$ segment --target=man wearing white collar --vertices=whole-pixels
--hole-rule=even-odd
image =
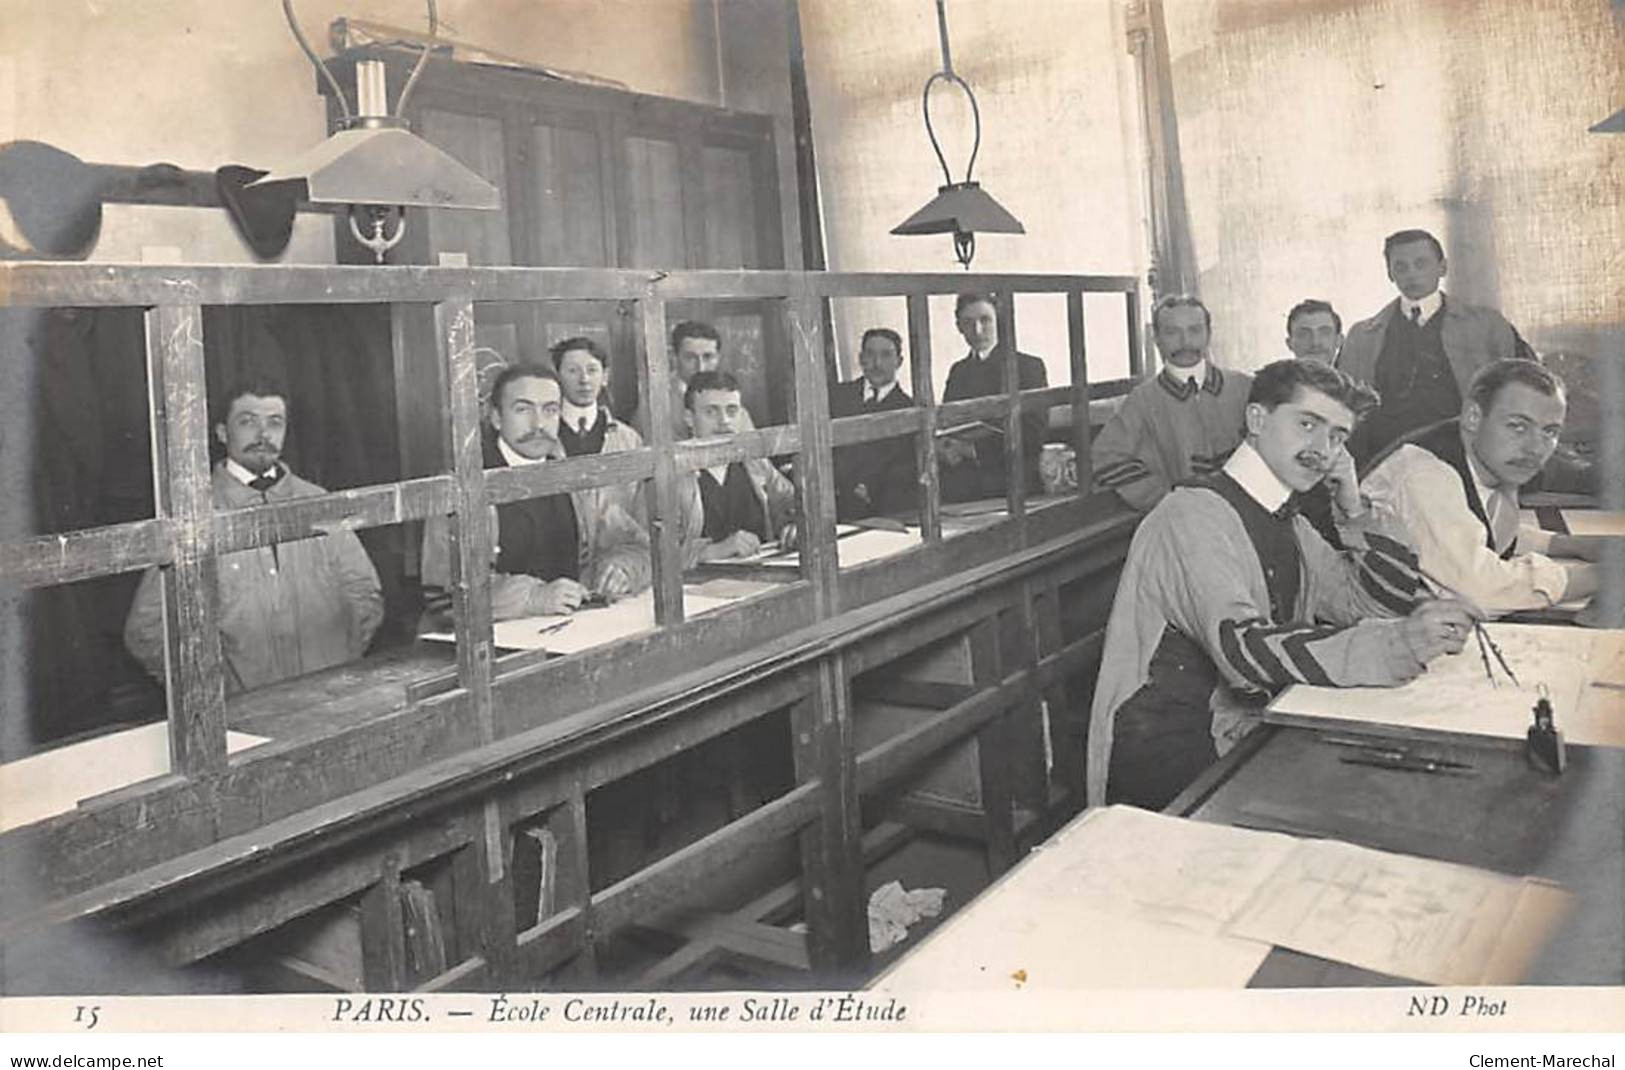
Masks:
[[[605,403],[608,384],[608,357],[600,345],[590,338],[578,336],[562,340],[550,348],[552,364],[558,373],[562,397],[558,437],[568,457],[640,449],[644,444],[641,435],[632,427],[616,418]],[[630,515],[640,519],[644,516],[640,482],[593,489],[596,494],[624,507]]]
[[[917,466],[913,441],[910,435],[837,447],[834,456],[834,480],[838,520],[852,520],[879,514],[906,512],[918,508]],[[830,414],[833,419],[868,413],[912,408],[914,401],[897,382],[901,359],[901,338],[895,330],[877,327],[863,332],[858,359],[863,374],[859,378],[832,386],[830,394]]]
[[[956,326],[967,343],[970,352],[950,366],[941,401],[949,402],[1006,393],[1004,368],[1008,359],[1015,359],[1018,389],[1025,391],[1048,386],[1044,362],[1034,355],[1015,352],[1009,341],[999,338],[998,299],[994,294],[967,292],[957,295],[955,308]],[[971,425],[972,429],[940,438],[937,443],[942,500],[956,502],[1005,496],[1007,486],[1007,469],[1002,434],[984,425]],[[1038,462],[1048,425],[1045,413],[1032,411],[1022,416],[1022,446],[1027,488],[1039,489]]]
[[[574,612],[591,594],[613,599],[645,589],[650,580],[649,543],[646,532],[618,503],[592,489],[505,502],[493,507],[495,552],[491,566],[491,599],[494,620]],[[495,377],[490,390],[490,429],[483,442],[485,468],[518,467],[564,457],[565,450],[558,437],[562,394],[555,370],[544,365],[509,365]],[[451,555],[447,518],[434,517],[425,522],[422,571],[430,613],[449,606]]]
[[[1519,523],[1518,489],[1541,471],[1557,445],[1566,411],[1564,383],[1539,363],[1514,358],[1489,364],[1473,378],[1461,415],[1405,437],[1377,462],[1360,487],[1378,513],[1391,512],[1405,527],[1424,570],[1492,616],[1592,596],[1598,590],[1607,538],[1555,535]],[[1553,561],[1547,553],[1580,560]]]
[[[340,528],[322,536],[223,554],[218,563],[219,621],[228,692],[239,692],[360,658],[383,619],[383,603],[378,575],[355,533]],[[326,490],[293,474],[281,460],[288,417],[286,388],[266,376],[251,376],[230,386],[223,396],[224,412],[214,431],[227,456],[213,471],[212,494],[216,510],[235,509],[324,495]],[[165,680],[162,587],[158,568],[143,576],[125,624],[126,646],[157,680]]]
[[[1335,551],[1287,504],[1293,493],[1313,486],[1333,465],[1358,417],[1377,403],[1374,393],[1320,362],[1285,360],[1266,366],[1254,378],[1245,410],[1246,437],[1219,473],[1170,492],[1142,522],[1130,548],[1111,613],[1089,727],[1087,787],[1090,805],[1120,801],[1158,810],[1256,724],[1258,710],[1276,693],[1295,681],[1327,686],[1393,686],[1414,678],[1436,655],[1459,651],[1474,620],[1461,602],[1428,598],[1414,558],[1404,545],[1374,530],[1347,533],[1348,552]],[[1340,496],[1340,507],[1358,513],[1360,499]]]
[[[1177,483],[1216,471],[1241,439],[1242,411],[1251,381],[1246,374],[1218,369],[1208,358],[1212,317],[1202,302],[1193,296],[1169,295],[1156,302],[1152,315],[1153,334],[1164,363],[1162,371],[1130,392],[1096,438],[1092,448],[1096,487],[1114,490],[1130,507],[1147,512]]]
[[[1336,366],[1358,381],[1373,386],[1384,400],[1381,408],[1363,423],[1350,448],[1362,466],[1403,435],[1457,415],[1474,374],[1491,361],[1518,356],[1533,358],[1533,353],[1498,311],[1447,297],[1439,288],[1448,268],[1441,242],[1425,229],[1407,229],[1389,235],[1384,244],[1384,261],[1388,277],[1400,295],[1372,317],[1351,326]]]

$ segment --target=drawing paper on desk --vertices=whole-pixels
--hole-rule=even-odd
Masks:
[[[1129,807],[1115,806],[1096,812],[1090,821],[1078,823],[1040,850],[1041,855],[1053,854],[1072,860],[1046,883],[1045,894],[1060,902],[1085,903],[1105,912],[1132,916],[1209,935],[1220,933],[1299,843],[1291,837],[1169,817]]]
[[[1377,851],[1331,840],[1303,841],[1227,929],[1230,935],[1253,939],[1403,978],[1438,984],[1513,984],[1519,980],[1567,909],[1568,895],[1556,886],[1458,865]]]
[[[918,528],[900,532],[878,529],[861,529],[854,527],[847,533],[838,533],[836,543],[839,567],[846,568],[895,554],[922,545],[922,539]],[[741,563],[757,564],[765,567],[795,569],[800,566],[800,553],[792,551],[735,559]]]
[[[638,595],[620,600],[606,607],[580,611],[567,616],[542,616],[499,622],[493,628],[495,644],[499,647],[518,650],[543,649],[556,654],[571,654],[654,629],[655,621],[652,591],[645,591]],[[685,620],[719,608],[736,600],[684,592],[684,614]]]
[[[1277,697],[1264,713],[1267,721],[1324,727],[1333,722],[1355,727],[1386,726],[1451,735],[1524,739],[1542,684],[1555,708],[1557,724],[1571,744],[1625,746],[1625,693],[1591,686],[1593,648],[1608,649],[1618,633],[1559,626],[1490,623],[1485,628],[1520,681],[1515,686],[1496,665],[1494,686],[1488,679],[1477,643],[1471,637],[1460,653],[1436,659],[1420,677],[1397,688],[1336,688],[1294,685]]]
[[[168,726],[165,721],[116,732],[26,757],[0,766],[0,833],[73,810],[82,802],[144,780],[167,775],[170,769]],[[265,737],[228,730],[227,749],[229,754],[267,741]]]

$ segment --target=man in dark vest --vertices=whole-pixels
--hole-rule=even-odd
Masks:
[[[1471,378],[1483,366],[1497,359],[1534,355],[1507,320],[1496,310],[1449,298],[1438,288],[1448,269],[1441,243],[1426,230],[1412,229],[1395,232],[1384,241],[1386,271],[1400,295],[1372,317],[1351,326],[1336,366],[1356,380],[1375,387],[1384,403],[1362,424],[1349,446],[1360,467],[1404,434],[1458,415]]]
[[[918,509],[917,463],[911,435],[836,447],[834,458],[837,517],[844,521],[880,514],[901,513]],[[914,402],[897,381],[901,358],[901,340],[896,331],[876,327],[863,332],[859,355],[862,376],[831,388],[830,415],[834,418],[911,408]]]
[[[1554,534],[1520,524],[1517,490],[1540,472],[1555,448],[1564,423],[1566,405],[1564,383],[1542,365],[1520,358],[1487,364],[1473,379],[1459,416],[1410,434],[1381,455],[1360,486],[1376,516],[1390,515],[1406,528],[1424,572],[1491,615],[1540,608],[1593,595],[1600,588],[1602,555],[1611,539]],[[1550,555],[1582,560],[1554,562]]]
[[[1473,623],[1467,608],[1451,599],[1430,599],[1407,547],[1374,531],[1348,533],[1353,552],[1334,552],[1288,501],[1320,480],[1359,416],[1376,402],[1372,392],[1319,361],[1282,360],[1255,374],[1244,414],[1246,435],[1220,471],[1175,488],[1152,509],[1136,532],[1117,588],[1091,711],[1086,785],[1090,805],[1117,801],[1159,810],[1259,721],[1259,711],[1269,698],[1295,681],[1325,686],[1395,686],[1413,678],[1437,655],[1460,650]]]
[[[615,417],[607,404],[608,368],[607,354],[597,342],[584,336],[565,338],[550,348],[550,356],[559,378],[562,397],[558,437],[568,457],[633,450],[645,445],[637,429]],[[618,504],[641,523],[644,517],[640,482],[595,488],[594,495]]]
[[[996,299],[992,294],[960,293],[955,302],[956,325],[969,346],[969,353],[950,367],[941,401],[948,402],[1005,393],[1004,369],[1007,360],[1017,360],[1018,386],[1022,391],[1047,387],[1046,367],[1038,357],[1013,351],[1010,345],[1000,343]],[[937,442],[942,496],[947,502],[1003,497],[1007,486],[1004,436],[990,427],[977,427],[967,432],[944,436]],[[1026,484],[1035,494],[1039,489],[1037,459],[1042,448],[1047,425],[1047,414],[1036,412],[1023,415],[1023,461],[1026,472]]]
[[[493,507],[495,552],[492,563],[491,593],[494,620],[573,612],[592,593],[612,599],[647,588],[650,577],[648,536],[641,526],[619,505],[592,489],[504,503]],[[558,437],[561,406],[560,384],[553,369],[537,364],[507,366],[493,379],[490,400],[490,431],[483,438],[485,468],[536,464],[566,456]],[[425,523],[422,575],[432,611],[444,597],[450,578],[450,544],[447,518],[435,516]]]
[[[752,556],[764,542],[778,540],[784,549],[796,549],[798,505],[794,485],[764,457],[754,457],[684,473],[677,490],[685,569],[702,562]],[[727,438],[739,432],[748,417],[741,400],[739,383],[729,372],[701,371],[688,381],[684,418],[695,439]]]

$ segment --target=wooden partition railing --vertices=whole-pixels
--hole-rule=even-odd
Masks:
[[[565,807],[563,838],[585,863],[583,794],[644,762],[773,708],[791,706],[798,787],[743,819],[749,826],[589,896],[529,933],[467,936],[487,953],[431,987],[538,970],[673,893],[697,866],[712,867],[764,836],[802,834],[811,962],[846,965],[862,958],[860,789],[1054,687],[1099,649],[1059,644],[1053,619],[1056,585],[1121,558],[1121,545],[1090,558],[1091,539],[1126,537],[1122,518],[1090,524],[1089,400],[1103,390],[1088,381],[1084,295],[1122,293],[1131,369],[1142,368],[1137,281],[1123,276],[920,275],[499,268],[181,267],[19,263],[0,266],[0,303],[14,307],[144,306],[157,515],[151,519],[0,544],[0,583],[25,590],[155,566],[162,567],[172,774],[123,798],[0,836],[6,912],[0,936],[86,915],[166,913],[149,899],[203,877],[239,883],[272,842],[287,861],[318,842],[329,852],[414,803],[469,807],[462,882],[477,897],[498,894],[515,803],[495,790],[543,767],[562,771],[532,803]],[[211,304],[431,304],[444,375],[449,467],[446,473],[226,513],[212,510],[201,309]],[[440,516],[450,518],[456,669],[368,691],[378,716],[227,757],[227,701],[214,587],[221,554],[332,531],[400,524]],[[474,327],[479,302],[629,301],[640,329],[639,386],[651,423],[645,448],[521,468],[483,470]],[[612,653],[549,661],[540,651],[497,657],[491,634],[489,504],[595,486],[644,481],[649,508],[656,631],[616,644]],[[677,489],[681,474],[728,460],[795,454],[805,535],[799,582],[698,621],[684,621]],[[678,441],[664,397],[668,375],[666,301],[726,298],[778,300],[795,377],[795,422],[716,441]],[[1003,613],[1033,640],[1020,664],[1000,666],[991,633],[978,639],[985,690],[889,748],[860,756],[852,737],[850,681],[874,656],[859,641],[985,593],[995,600],[957,626]],[[937,405],[928,298],[966,289],[997,293],[1003,343],[1016,348],[1015,294],[1065,294],[1071,384],[1022,392],[1009,360],[1002,395]],[[907,433],[917,437],[924,547],[881,569],[839,570],[836,549],[832,449]],[[905,298],[916,408],[830,420],[821,331],[829,299],[880,296]],[[974,420],[1003,421],[1009,515],[946,555],[934,443],[939,428]],[[1030,514],[1022,413],[1070,404],[1079,486],[1070,509]],[[359,864],[357,884],[334,878],[331,891],[391,884],[425,834]],[[225,922],[177,937],[191,959],[229,945],[237,930]],[[631,759],[595,746],[635,731],[658,742]],[[398,985],[388,952],[369,984]]]

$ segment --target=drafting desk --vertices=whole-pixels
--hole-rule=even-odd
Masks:
[[[1321,742],[1322,733],[1300,728],[1265,726],[1254,732],[1175,800],[1167,811],[1210,821],[1337,839],[1369,847],[1470,865],[1515,876],[1537,876],[1556,882],[1576,895],[1576,906],[1530,970],[1528,984],[1625,984],[1625,848],[1619,831],[1625,827],[1625,750],[1569,746],[1569,769],[1555,778],[1529,769],[1521,750],[1493,742],[1429,746],[1428,752],[1471,763],[1476,776],[1450,776],[1388,770],[1341,762],[1349,749]],[[1391,978],[1276,949],[1252,980],[1255,987],[1329,986],[1398,983]]]
[[[1169,814],[1310,838],[1332,838],[1365,847],[1556,882],[1575,895],[1575,905],[1533,964],[1523,984],[1619,984],[1625,981],[1625,851],[1619,837],[1625,822],[1625,751],[1571,747],[1571,768],[1561,777],[1546,777],[1527,769],[1521,753],[1497,747],[1441,746],[1438,752],[1474,764],[1476,776],[1462,777],[1396,772],[1342,763],[1348,749],[1321,742],[1318,732],[1266,725],[1247,738],[1166,808]],[[1117,983],[1142,977],[1147,986],[1358,987],[1416,983],[1277,947],[1250,957],[1246,947],[1225,938],[1182,935],[1129,919],[1090,916],[1090,904],[1062,902],[1035,895],[1066,855],[1080,849],[1063,834],[991,885],[966,910],[977,910],[973,930],[949,920],[875,980],[875,987],[914,982],[909,957],[942,940],[986,945],[987,929],[1014,926],[1017,931],[1050,933],[1083,962],[1050,964],[1088,977],[1090,954],[1189,957],[1196,977],[1183,978],[1158,961],[1127,961],[1104,972]],[[1013,981],[1003,976],[939,978],[943,988],[1009,989]],[[1089,929],[1110,929],[1091,938]]]
[[[1625,511],[1615,510],[1564,508],[1543,505],[1522,509],[1521,522],[1558,534],[1567,534],[1579,536],[1596,535],[1625,536]]]

